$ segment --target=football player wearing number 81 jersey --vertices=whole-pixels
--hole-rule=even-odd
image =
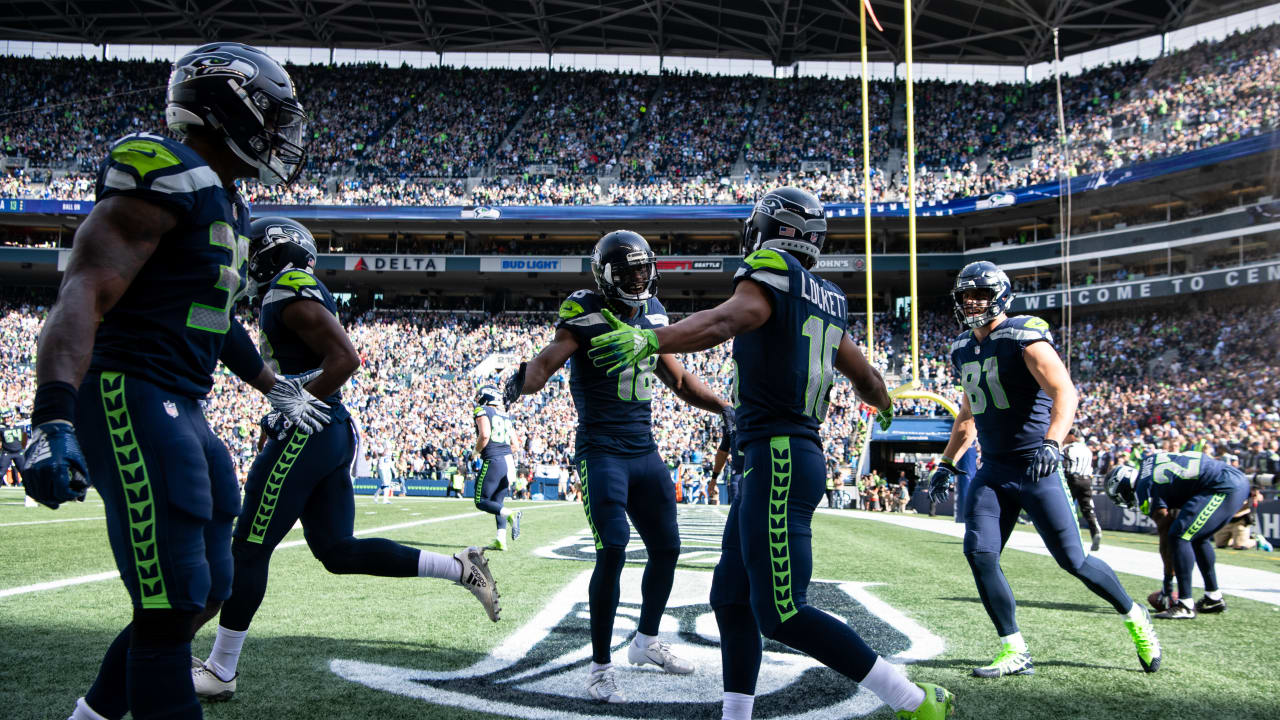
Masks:
[[[952,459],[960,457],[976,438],[982,449],[983,464],[967,488],[961,510],[965,525],[963,546],[983,604],[1000,637],[1001,649],[993,663],[973,669],[973,676],[990,678],[1034,673],[1030,652],[1015,620],[1015,599],[1000,566],[999,558],[1021,511],[1026,510],[1053,559],[1122,615],[1145,672],[1158,671],[1162,652],[1145,608],[1133,602],[1107,563],[1085,553],[1071,495],[1062,473],[1060,444],[1073,424],[1078,394],[1067,370],[1055,350],[1047,321],[1029,316],[1006,316],[1013,296],[1007,275],[993,263],[981,261],[964,266],[952,287],[957,320],[967,329],[952,344],[949,358],[966,394],[941,462],[931,477],[931,495],[943,498],[957,470]]]
[[[667,324],[667,314],[656,296],[657,273],[655,256],[646,240],[634,231],[618,230],[601,237],[594,249],[591,262],[598,290],[577,290],[562,303],[554,341],[519,369],[506,383],[504,396],[509,407],[521,394],[536,393],[567,360],[571,365],[570,387],[578,418],[575,461],[584,492],[585,512],[596,546],[596,563],[589,589],[592,659],[586,693],[599,702],[624,702],[610,658],[611,639],[629,533],[628,515],[644,543],[648,558],[642,581],[642,602],[637,632],[627,654],[631,664],[656,664],[668,673],[691,674],[693,665],[671,654],[668,645],[657,640],[659,623],[671,590],[680,546],[673,483],[652,436],[650,408],[655,375],[686,403],[710,412],[732,414],[731,409],[671,355],[660,355],[614,375],[594,366],[588,355],[592,340],[621,324],[650,330]]]

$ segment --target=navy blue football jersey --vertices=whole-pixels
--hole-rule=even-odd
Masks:
[[[262,299],[260,319],[259,350],[265,363],[278,374],[293,375],[305,373],[320,367],[323,357],[309,347],[294,331],[287,327],[283,319],[283,312],[292,303],[305,300],[321,303],[328,312],[338,317],[337,305],[327,288],[310,271],[294,269],[281,272],[272,281]],[[338,390],[327,401],[340,401],[341,394]]]
[[[490,426],[490,435],[489,440],[481,452],[481,459],[488,460],[512,454],[511,444],[513,439],[513,428],[509,415],[489,405],[474,408],[473,417],[486,416]]]
[[[97,329],[90,370],[118,371],[183,396],[200,397],[208,393],[231,319],[231,307],[244,289],[248,242],[246,236],[250,220],[248,207],[234,190],[228,190],[201,157],[185,145],[157,135],[139,133],[123,137],[114,144],[100,168],[96,188],[97,203],[117,195],[138,198],[171,209],[179,224],[165,235],[114,307],[105,314]]]
[[[1032,316],[1017,316],[1008,318],[980,344],[969,329],[951,344],[950,360],[967,397],[976,423],[978,440],[984,453],[999,456],[1037,448],[1042,445],[1050,422],[1051,401],[1030,371],[1022,355],[1024,349],[1035,342],[1044,341],[1054,345],[1048,322]]]
[[[651,400],[656,377],[654,371],[659,359],[655,355],[612,376],[608,375],[605,368],[595,366],[588,354],[592,338],[611,330],[601,312],[605,307],[603,298],[592,290],[580,290],[569,296],[561,305],[557,327],[569,330],[578,342],[578,350],[570,357],[570,388],[578,418],[577,433],[577,448],[597,447],[623,453],[646,453],[656,448],[651,431]],[[657,298],[651,298],[635,317],[629,319],[618,313],[614,313],[620,319],[637,327],[653,329],[669,324],[666,311]]]
[[[834,359],[847,330],[847,298],[838,286],[809,272],[789,253],[764,248],[749,255],[735,276],[734,284],[750,279],[765,288],[772,299],[772,315],[761,327],[735,337],[732,354],[735,367],[734,401],[737,413],[739,447],[755,439],[776,436],[799,436],[820,442],[818,430],[827,412],[834,375]]]
[[[1136,498],[1142,512],[1148,513],[1157,508],[1181,508],[1188,500],[1202,493],[1230,492],[1235,489],[1235,484],[1226,472],[1229,465],[1201,452],[1160,452],[1145,455],[1139,465],[1138,476],[1134,486]]]

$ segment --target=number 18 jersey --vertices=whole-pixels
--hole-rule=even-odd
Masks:
[[[984,455],[1003,456],[1037,448],[1042,445],[1049,425],[1052,403],[1028,368],[1022,352],[1032,343],[1043,341],[1053,344],[1048,322],[1031,316],[1016,316],[1008,318],[979,344],[970,329],[952,343],[950,354],[951,363],[968,399],[976,424],[978,439]]]
[[[212,376],[230,326],[231,305],[244,287],[249,211],[237,193],[226,190],[218,176],[196,152],[181,143],[156,135],[140,133],[123,137],[112,146],[99,172],[95,194],[99,203],[113,196],[138,198],[170,210],[179,222],[165,234],[114,307],[103,316],[96,333],[90,370],[118,371],[177,394],[194,398],[206,395],[212,385]]]
[[[604,368],[595,366],[588,354],[591,347],[591,339],[611,330],[603,315],[604,300],[598,293],[582,289],[570,295],[561,305],[557,327],[569,330],[578,342],[578,349],[570,358],[570,388],[578,418],[576,442],[579,451],[596,448],[623,455],[640,455],[656,449],[651,430],[651,401],[658,357],[652,356],[611,376]],[[650,298],[643,309],[633,318],[625,318],[623,313],[613,313],[621,320],[637,327],[651,329],[668,325],[668,319],[664,308],[657,298]]]
[[[734,338],[733,357],[736,371],[734,393],[740,446],[753,440],[775,436],[805,437],[820,443],[818,429],[827,412],[837,350],[847,330],[847,297],[836,285],[807,271],[792,254],[763,248],[749,255],[735,276],[735,285],[747,278],[760,284],[772,298],[772,315],[761,327]]]

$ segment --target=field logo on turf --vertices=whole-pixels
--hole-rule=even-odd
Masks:
[[[672,641],[673,651],[697,667],[692,675],[668,675],[651,666],[635,667],[626,664],[625,651],[639,617],[641,568],[628,567],[623,571],[622,590],[613,639],[613,653],[620,686],[630,702],[605,706],[586,700],[584,693],[590,657],[590,641],[587,599],[591,570],[584,570],[523,626],[477,663],[457,671],[436,671],[376,664],[350,659],[332,659],[330,670],[348,681],[432,704],[519,718],[686,720],[691,717],[718,717],[721,699],[721,665],[718,630],[708,600],[711,580],[710,572],[680,569],[661,626],[663,638]],[[753,716],[759,720],[789,720],[866,716],[883,705],[876,696],[806,656],[766,640]],[[893,662],[906,663],[937,657],[944,649],[943,641],[871,593],[874,584],[815,580],[809,587],[809,602],[855,626],[868,642]]]
[[[677,505],[681,545],[679,565],[686,567],[714,567],[719,560],[727,507]],[[596,543],[592,528],[584,528],[581,532],[567,536],[557,541],[534,550],[534,555],[551,559],[575,560],[594,563],[596,555]],[[642,539],[632,526],[626,553],[627,563],[644,563],[648,559]]]

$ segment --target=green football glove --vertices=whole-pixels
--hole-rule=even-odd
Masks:
[[[607,367],[606,374],[613,375],[626,367],[634,365],[646,358],[657,353],[659,344],[654,330],[633,327],[619,320],[607,309],[602,309],[602,315],[613,329],[592,339],[592,349],[587,353],[597,367]]]
[[[882,432],[887,432],[889,429],[892,423],[894,415],[892,402],[888,407],[876,413],[875,418]]]

